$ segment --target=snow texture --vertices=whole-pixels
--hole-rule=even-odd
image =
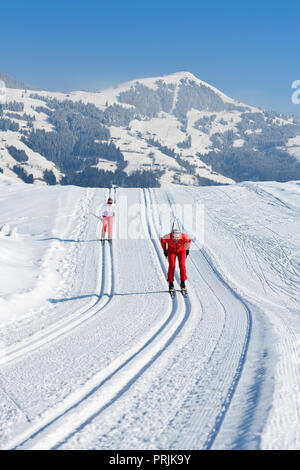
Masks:
[[[300,449],[299,384],[299,309],[300,183],[246,183],[224,187],[155,189],[98,189],[25,185],[0,174],[0,432],[1,448],[9,449]],[[203,237],[194,236],[187,264],[189,297],[185,300],[178,290],[173,301],[168,294],[166,278],[167,266],[158,238],[165,229],[160,207],[169,207],[173,217],[179,216],[180,206],[204,206]],[[127,200],[128,215],[117,211],[112,245],[99,242],[100,222],[89,213],[97,213],[109,194],[118,202],[118,209]],[[129,222],[129,233],[141,234],[137,237],[122,235],[125,221]]]

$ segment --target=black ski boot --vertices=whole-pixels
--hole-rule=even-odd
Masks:
[[[173,300],[174,298],[175,300],[175,290],[173,282],[169,282],[169,293]]]
[[[185,282],[183,281],[181,281],[180,287],[182,295],[185,297],[187,297],[187,290],[185,284]]]
[[[169,285],[169,292],[172,298],[176,297],[175,296],[175,290],[173,282],[170,282]]]
[[[169,282],[169,291],[174,290],[174,283],[173,282]]]

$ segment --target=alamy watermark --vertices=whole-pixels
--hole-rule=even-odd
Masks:
[[[295,80],[292,84],[292,89],[296,89],[295,90],[292,95],[291,99],[293,104],[297,105],[300,104],[300,80]]]
[[[6,87],[4,81],[0,80],[0,105],[6,103]]]
[[[125,195],[118,199],[118,213],[116,223],[116,228],[113,237],[123,240],[144,240],[149,238],[158,240],[165,235],[170,233],[173,226],[191,237],[194,243],[192,243],[192,249],[204,244],[204,207],[203,203],[196,201],[192,203],[184,203],[180,204],[176,203],[158,203],[148,200],[137,203],[131,203]]]

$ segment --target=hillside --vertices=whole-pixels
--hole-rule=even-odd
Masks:
[[[0,145],[1,157],[0,166],[6,175],[18,177],[26,181],[69,184],[84,186],[148,186],[228,184],[248,180],[269,180],[286,181],[300,178],[300,118],[282,116],[278,113],[261,110],[233,100],[215,88],[185,71],[167,76],[135,80],[110,89],[95,93],[76,91],[69,94],[22,90],[10,88],[6,90],[6,101],[0,119]]]

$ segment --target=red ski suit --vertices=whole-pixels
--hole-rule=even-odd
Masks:
[[[113,216],[103,216],[103,223],[102,227],[101,236],[102,240],[105,236],[105,234],[108,224],[108,234],[109,238],[112,238],[112,232]]]
[[[168,249],[168,259],[169,263],[168,276],[168,282],[174,282],[174,274],[175,268],[176,256],[178,257],[180,273],[180,277],[181,281],[185,281],[187,279],[186,274],[185,259],[186,261],[186,250],[189,250],[191,245],[191,238],[186,235],[187,234],[182,233],[178,241],[174,241],[172,233],[165,235],[161,238],[161,245],[164,250]]]

